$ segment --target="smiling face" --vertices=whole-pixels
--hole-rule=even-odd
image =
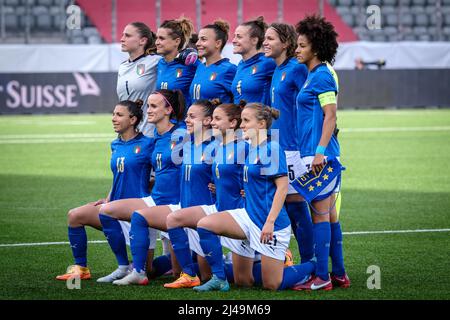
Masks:
[[[244,137],[246,140],[249,139],[251,140],[256,138],[258,133],[258,130],[266,128],[266,124],[264,120],[258,120],[257,117],[257,111],[254,109],[248,108],[244,108],[241,115],[242,121],[240,127],[243,131],[244,133]]]
[[[169,105],[168,107],[162,95],[163,94],[151,94],[148,99],[148,106],[147,110],[148,122],[156,124],[166,117],[170,117],[171,111],[172,113],[172,109]]]
[[[127,107],[120,105],[116,105],[112,115],[112,120],[113,128],[116,133],[121,134],[127,131],[127,130],[134,129],[134,125],[138,119],[134,116],[130,117],[130,112],[129,112]]]
[[[211,125],[213,129],[213,134],[217,136],[218,135],[224,135],[226,132],[226,130],[234,129],[237,123],[236,119],[230,120],[228,116],[224,110],[220,107],[219,107],[214,110]]]
[[[198,52],[199,58],[207,58],[219,52],[221,47],[221,40],[216,40],[216,34],[213,29],[209,28],[201,29],[198,35],[198,42],[197,40],[196,45]]]
[[[186,126],[186,128],[189,134],[197,133],[201,133],[203,127],[207,127],[209,126],[211,121],[211,117],[206,117],[204,111],[203,106],[194,104],[189,107],[185,120]]]
[[[172,32],[170,29],[166,28],[158,28],[156,35],[156,39],[155,44],[156,45],[157,53],[163,56],[165,56],[178,51],[178,47],[182,39],[178,38],[173,39],[172,36]]]
[[[265,39],[263,43],[264,52],[266,57],[270,57],[275,59],[279,57],[286,49],[287,45],[282,43],[278,34],[273,28],[268,28],[265,34]]]
[[[301,63],[307,64],[309,63],[315,59],[317,59],[317,57],[312,50],[312,48],[311,44],[305,35],[299,35],[297,39],[297,50],[296,48],[295,53],[297,60]]]
[[[124,52],[132,53],[137,51],[140,50],[144,50],[144,48],[148,40],[147,38],[143,37],[141,37],[137,28],[131,25],[127,25],[124,29],[120,40],[121,46],[121,50]]]
[[[243,26],[241,25],[236,28],[232,42],[233,46],[233,53],[238,54],[244,55],[249,52],[253,49],[256,49],[256,46],[258,42],[258,38],[255,37],[253,38],[250,37],[250,27],[248,26]]]

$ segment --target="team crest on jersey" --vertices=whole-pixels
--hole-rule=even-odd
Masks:
[[[145,64],[138,64],[136,68],[136,71],[138,75],[143,75],[145,72]]]
[[[214,81],[216,79],[217,75],[217,73],[213,72],[210,77],[210,81]]]
[[[284,81],[286,77],[286,72],[283,72],[281,77],[281,81]]]
[[[141,147],[140,146],[136,146],[134,149],[134,153],[137,154],[139,154],[141,150]]]
[[[176,145],[176,144],[175,140],[174,142],[171,142],[170,149],[173,150],[173,149]]]
[[[252,75],[256,73],[258,68],[257,69],[257,65],[256,65],[252,67]]]
[[[182,69],[177,69],[176,72],[176,78],[178,78],[182,76]]]
[[[219,165],[217,163],[215,170],[215,172],[217,179],[220,179]]]

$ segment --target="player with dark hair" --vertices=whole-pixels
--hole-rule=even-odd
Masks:
[[[129,53],[129,59],[125,61],[119,66],[117,82],[117,93],[119,101],[126,100],[135,100],[139,99],[146,102],[150,93],[154,91],[156,86],[157,66],[161,56],[157,55],[155,43],[156,36],[147,25],[141,22],[132,22],[125,27],[120,40],[121,46],[121,51]],[[139,126],[140,131],[145,135],[152,137],[154,126],[147,121],[146,103],[143,106],[143,118]]]
[[[251,141],[249,154],[245,162],[243,176],[245,195],[245,208],[224,211],[205,217],[198,222],[197,227],[203,251],[209,253],[206,257],[213,273],[213,278],[202,286],[194,287],[194,291],[203,291],[222,290],[227,287],[224,269],[221,257],[221,247],[218,235],[241,240],[254,250],[261,253],[261,267],[263,287],[272,290],[289,288],[298,283],[303,281],[314,271],[315,265],[313,261],[300,265],[284,268],[285,253],[288,248],[291,234],[289,217],[283,206],[288,188],[287,168],[285,154],[276,141],[271,140],[267,132],[273,120],[279,118],[279,111],[258,103],[250,103],[243,109],[241,127],[244,132],[244,137]],[[251,275],[249,270],[246,274]]]
[[[121,101],[115,107],[112,118],[113,127],[118,136],[111,144],[111,159],[110,164],[113,175],[113,181],[111,190],[107,197],[70,210],[68,214],[68,235],[70,244],[75,261],[74,265],[68,267],[66,273],[55,278],[59,280],[66,280],[78,276],[82,279],[90,279],[91,275],[87,263],[87,238],[85,226],[90,226],[98,230],[103,230],[99,217],[102,206],[114,200],[148,196],[151,165],[150,155],[154,147],[153,140],[139,132],[138,126],[143,117],[142,110],[142,100],[135,101]],[[116,220],[111,234],[119,243],[125,247],[127,241],[126,236],[130,229],[130,223]]]
[[[314,173],[319,173],[328,159],[339,158],[340,154],[340,147],[335,133],[338,86],[336,81],[327,65],[333,63],[338,48],[337,35],[333,25],[324,18],[313,15],[302,20],[295,26],[298,34],[296,54],[298,61],[305,64],[308,68],[309,72],[307,79],[297,98],[297,135],[300,152],[307,167]],[[315,253],[317,263],[316,274],[306,283],[296,288],[300,290],[331,290],[335,286],[347,287],[351,284],[344,267],[342,247],[342,234],[340,225],[337,221],[334,194],[340,190],[340,174],[311,202]],[[332,264],[332,278],[328,272],[328,258],[331,254]]]
[[[113,251],[116,256],[119,266],[113,273],[97,280],[99,282],[113,282],[128,275],[128,270],[123,266],[128,265],[128,258],[126,249],[111,233],[118,220],[131,221],[134,212],[139,209],[161,205],[179,205],[179,186],[180,166],[173,163],[170,156],[172,149],[177,142],[176,135],[172,135],[179,127],[177,123],[183,118],[184,100],[181,90],[160,90],[152,93],[148,99],[148,120],[155,124],[154,143],[154,149],[149,155],[155,174],[151,195],[129,199],[114,201],[104,205],[100,211],[100,220],[103,226],[103,230]],[[156,242],[156,230],[150,228],[147,232],[146,258],[148,248],[154,249]],[[154,259],[151,251],[147,260],[150,262]],[[141,181],[140,177],[136,177],[135,181],[136,185]],[[133,229],[131,229],[130,238],[133,238]],[[185,131],[181,129],[181,138]],[[134,264],[140,263],[135,260]]]
[[[280,147],[285,150],[288,170],[288,177],[290,182],[307,171],[299,153],[296,132],[296,109],[295,104],[296,98],[304,83],[308,73],[306,65],[300,63],[294,58],[295,53],[297,36],[292,25],[281,23],[272,23],[266,31],[265,38],[263,45],[266,57],[273,58],[277,65],[272,77],[270,96],[270,105],[280,111],[280,118],[274,121],[271,130],[278,129]],[[293,232],[297,241],[302,263],[308,261],[314,256],[313,244],[312,223],[307,202],[301,197],[290,184],[286,200],[285,207],[290,219]]]
[[[221,20],[217,20],[212,23],[205,26],[200,30],[198,40],[196,44],[197,46],[199,57],[205,59],[205,62],[198,65],[197,70],[191,84],[190,91],[193,100],[204,99],[212,100],[213,99],[218,99],[223,103],[228,103],[233,101],[231,90],[231,84],[234,78],[236,71],[236,66],[230,62],[228,58],[223,58],[221,55],[223,49],[227,42],[228,38],[229,26],[227,22]]]
[[[232,42],[233,44],[233,53],[242,55],[242,60],[238,63],[236,74],[232,83],[232,91],[234,98],[234,103],[237,104],[242,100],[249,102],[260,102],[268,105],[270,98],[270,90],[271,78],[276,65],[272,59],[265,57],[261,50],[267,25],[264,21],[264,17],[259,17],[258,19],[245,22],[236,28]]]

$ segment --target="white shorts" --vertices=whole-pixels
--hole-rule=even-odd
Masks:
[[[149,196],[141,199],[146,203],[146,205],[149,207],[157,206],[151,196]],[[166,205],[171,211],[172,212],[176,211],[181,209],[181,208],[180,204],[168,204],[170,205]],[[161,231],[160,232],[161,239],[164,238],[169,239],[169,236],[167,232]]]
[[[319,193],[318,197],[325,195],[329,193],[339,193],[341,185],[339,177],[335,177],[326,188]],[[303,157],[302,159],[309,171],[309,169],[314,158],[314,156]],[[340,160],[338,156],[337,158],[339,160]]]
[[[244,232],[247,238],[246,242],[252,249],[261,254],[275,259],[285,261],[285,253],[289,246],[291,235],[291,227],[290,225],[281,230],[275,231],[273,232],[274,240],[265,244],[260,242],[261,230],[250,218],[244,207],[243,209],[227,210],[238,224]]]
[[[288,195],[291,194],[298,194],[294,187],[292,187],[290,183],[292,182],[298,177],[302,175],[307,172],[307,169],[300,155],[300,151],[285,151],[287,165],[288,171],[289,186],[288,187]]]
[[[251,258],[255,257],[254,256],[254,250],[247,245],[246,244],[242,244],[242,240],[233,239],[226,237],[221,236],[220,238],[221,244],[233,252],[239,255]],[[199,255],[203,257],[205,256],[200,244],[200,239],[197,231],[193,229],[189,228],[185,228],[186,233],[187,232],[189,240],[189,246],[191,250],[195,252]],[[215,205],[204,205],[200,207],[204,210],[206,216],[217,213],[218,211]]]
[[[130,240],[129,235],[131,228],[131,223],[127,221],[125,221],[119,220],[126,242],[127,245],[130,246]],[[157,230],[152,228],[148,228],[149,230],[149,241],[150,239],[149,249],[155,249],[156,245]]]

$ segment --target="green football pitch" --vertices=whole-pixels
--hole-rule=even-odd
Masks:
[[[271,292],[259,288],[245,289],[233,287],[230,292],[198,294],[189,289],[173,290],[164,289],[162,284],[172,279],[167,277],[154,280],[146,287],[117,287],[96,283],[95,279],[116,269],[115,260],[101,232],[88,228],[88,240],[103,240],[88,245],[88,261],[94,280],[82,281],[80,290],[68,290],[66,283],[54,280],[55,276],[64,272],[66,267],[73,262],[67,239],[67,210],[107,195],[112,179],[109,164],[110,151],[109,142],[114,139],[110,115],[0,116],[0,299],[256,299],[304,300],[309,299],[450,299],[450,293],[450,152],[450,110],[433,109],[425,110],[342,111],[338,112],[339,135],[342,152],[341,160],[347,169],[343,174],[341,218],[344,234],[344,252],[347,271],[352,281],[351,288],[309,293],[293,291]],[[291,247],[297,263],[300,257],[293,238]],[[161,245],[158,241],[157,253],[161,253]]]

